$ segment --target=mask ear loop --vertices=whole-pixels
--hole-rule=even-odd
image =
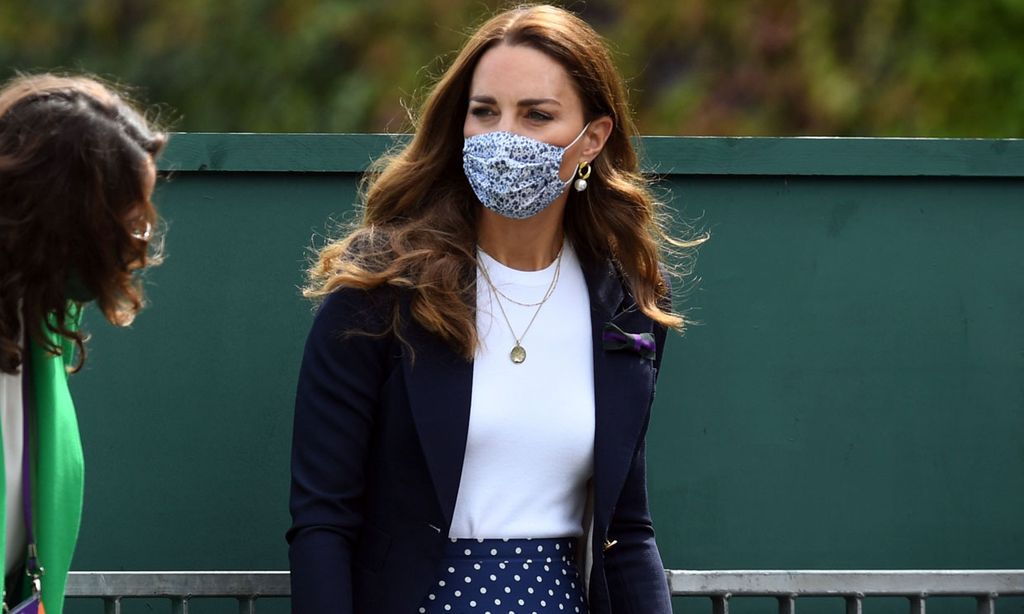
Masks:
[[[591,123],[592,122],[587,122],[581,131],[578,135],[571,143],[567,145],[564,149],[567,150],[577,143],[579,140],[585,133]]]
[[[564,158],[565,153],[579,141],[586,132],[586,131],[592,122],[587,122],[579,134],[569,144],[562,148],[562,155],[560,161]],[[569,179],[564,182],[564,186],[567,187],[572,184],[576,175],[576,171],[574,170]]]

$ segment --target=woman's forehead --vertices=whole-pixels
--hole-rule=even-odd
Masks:
[[[534,48],[522,45],[513,46],[502,44],[490,49],[480,58],[474,71],[469,96],[484,96],[494,98],[499,101],[512,101],[549,98],[565,102],[569,98],[575,99],[576,95],[568,74],[559,63],[546,54]]]

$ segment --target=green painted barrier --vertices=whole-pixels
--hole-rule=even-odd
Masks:
[[[650,488],[659,541],[667,567],[693,569],[1018,568],[1024,566],[1024,151],[1024,140],[644,138],[645,167],[660,178],[677,216],[713,233],[697,264],[701,281],[680,299],[699,324],[669,341],[649,438]],[[91,308],[85,322],[93,337],[85,371],[72,378],[87,460],[85,519],[74,567],[79,570],[285,569],[291,415],[295,378],[313,307],[298,295],[308,251],[330,233],[329,220],[350,216],[360,171],[400,139],[378,135],[178,134],[160,164],[171,180],[162,182],[156,200],[169,225],[166,264],[147,273],[151,306],[127,332],[106,326]],[[677,612],[708,612],[708,604],[679,600]],[[774,601],[750,608],[774,612]]]

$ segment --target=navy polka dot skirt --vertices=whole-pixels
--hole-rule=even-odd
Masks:
[[[576,563],[576,538],[553,538],[548,539],[452,539],[447,543],[438,571],[438,579],[417,610],[420,614],[587,614],[582,584]]]

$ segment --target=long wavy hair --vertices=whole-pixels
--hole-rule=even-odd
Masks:
[[[586,23],[564,9],[543,5],[517,8],[492,17],[473,34],[428,95],[415,122],[413,138],[403,150],[381,160],[366,176],[362,191],[362,219],[341,238],[326,245],[309,271],[305,296],[318,299],[341,287],[368,289],[384,285],[412,290],[411,315],[425,328],[443,338],[468,360],[476,350],[475,305],[476,231],[479,205],[462,168],[463,126],[473,72],[482,54],[500,44],[529,46],[550,56],[566,70],[582,101],[586,121],[608,115],[615,126],[600,155],[593,162],[593,172],[586,192],[570,191],[564,221],[564,232],[583,262],[591,264],[607,259],[614,260],[639,308],[658,323],[681,330],[685,320],[668,308],[669,289],[661,275],[665,249],[689,250],[706,238],[678,242],[666,234],[664,217],[639,168],[638,157],[630,138],[638,135],[627,102],[626,89],[600,36]],[[390,324],[395,332],[400,324],[397,307]]]
[[[145,119],[120,93],[92,78],[42,74],[17,77],[0,87],[0,372],[15,373],[27,354],[21,347],[21,318],[35,343],[58,355],[62,349],[44,334],[44,329],[73,342],[78,348],[76,371],[85,360],[84,336],[68,320],[68,301],[94,297],[105,318],[116,325],[128,325],[143,305],[143,291],[131,270],[158,263],[160,239],[139,240],[140,227],[157,228],[158,217],[145,188],[145,176],[167,140],[165,134],[151,127]]]

